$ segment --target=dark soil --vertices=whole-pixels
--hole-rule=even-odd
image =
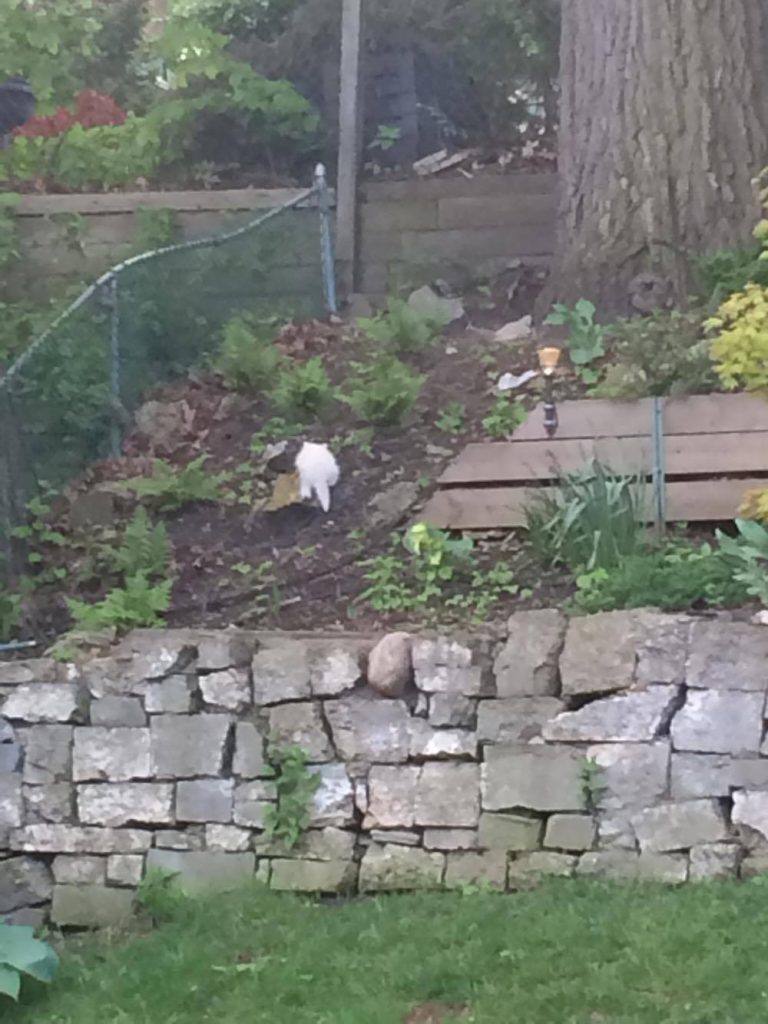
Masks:
[[[340,462],[341,476],[329,515],[309,502],[269,512],[263,508],[279,472],[292,469],[293,444],[283,458],[264,465],[263,456],[251,451],[251,440],[274,415],[267,398],[234,394],[214,374],[195,372],[147,397],[165,403],[185,401],[187,432],[167,450],[135,430],[124,442],[124,458],[95,465],[56,506],[55,525],[68,537],[66,546],[46,553],[45,565],[67,568],[65,580],[39,589],[26,604],[28,632],[45,638],[68,628],[65,595],[97,601],[116,581],[82,573],[97,532],[68,530],[67,512],[72,501],[95,486],[152,472],[152,457],[162,457],[180,468],[205,452],[212,472],[228,472],[227,501],[190,504],[164,517],[173,544],[175,585],[167,624],[224,626],[230,624],[298,629],[330,627],[368,631],[402,621],[403,615],[380,616],[356,599],[366,587],[364,561],[389,550],[394,532],[402,533],[430,497],[444,468],[468,442],[489,439],[482,423],[496,401],[495,384],[502,372],[521,372],[536,365],[535,341],[496,344],[491,330],[529,311],[542,282],[537,271],[514,265],[494,283],[464,297],[468,316],[447,330],[431,349],[403,359],[425,376],[423,388],[415,408],[402,427],[379,429],[372,436],[344,403],[338,402],[324,419],[306,428],[297,439],[327,442]],[[370,343],[348,324],[315,322],[286,330],[280,340],[286,354],[299,361],[320,354],[334,383],[343,389],[353,363],[371,358]],[[542,572],[515,534],[501,531],[476,537],[476,558],[486,568],[501,559],[512,566],[521,589],[531,590],[524,603],[538,605],[561,602],[570,592],[570,584],[558,573]],[[401,481],[419,485],[413,505],[373,524],[369,502]],[[454,434],[437,424],[449,403],[464,405],[464,423]],[[504,619],[516,604],[512,598],[494,613]],[[523,394],[529,408],[537,401],[535,388]],[[131,502],[118,502],[125,519],[133,513]]]

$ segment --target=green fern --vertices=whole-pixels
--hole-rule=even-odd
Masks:
[[[415,352],[429,347],[437,338],[449,320],[436,316],[427,316],[413,308],[406,301],[390,296],[386,310],[374,318],[359,318],[356,325],[371,339],[402,353]]]
[[[203,454],[179,471],[162,459],[155,459],[153,476],[132,478],[125,481],[125,485],[134,492],[139,499],[145,499],[163,512],[172,511],[192,502],[205,501],[218,501],[221,497],[220,489],[226,478],[226,474],[212,475],[204,467],[209,456]]]
[[[229,387],[247,393],[258,394],[274,383],[283,357],[273,341],[274,328],[271,324],[258,321],[242,314],[231,319],[224,327],[222,343],[215,365]]]
[[[289,419],[301,421],[316,417],[328,408],[334,397],[334,389],[320,357],[314,357],[303,363],[282,371],[277,380],[274,395],[274,404],[277,410]]]
[[[171,551],[165,523],[152,524],[146,509],[139,507],[125,529],[120,546],[112,554],[112,563],[115,571],[129,577],[143,574],[149,579],[163,576],[166,572],[170,561]]]
[[[73,599],[67,599],[67,604],[74,621],[75,628],[85,630],[113,627],[124,629],[159,626],[164,624],[163,615],[169,607],[173,580],[166,580],[158,584],[152,584],[142,573],[126,578],[124,587],[113,589],[100,603],[92,604]]]

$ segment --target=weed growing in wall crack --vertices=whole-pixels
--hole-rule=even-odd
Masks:
[[[585,758],[582,764],[580,778],[586,810],[590,813],[596,813],[600,799],[606,787],[601,780],[602,768],[594,758]]]
[[[310,824],[312,799],[320,784],[320,776],[309,771],[306,752],[299,746],[294,745],[284,748],[271,747],[268,754],[268,760],[274,772],[277,797],[276,803],[270,805],[265,812],[266,836],[289,850],[295,847]]]

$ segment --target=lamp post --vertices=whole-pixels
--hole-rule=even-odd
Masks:
[[[544,378],[545,385],[544,394],[544,426],[548,437],[552,438],[556,434],[559,424],[557,410],[554,398],[554,378],[561,354],[561,348],[554,346],[547,346],[538,350],[539,365]]]

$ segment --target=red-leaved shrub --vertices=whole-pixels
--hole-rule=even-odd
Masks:
[[[74,125],[79,124],[86,128],[109,125],[119,125],[125,123],[126,115],[112,97],[90,90],[84,90],[76,95],[74,112],[62,106],[51,115],[33,117],[22,127],[16,131],[16,135],[28,137],[56,137],[70,130]]]

